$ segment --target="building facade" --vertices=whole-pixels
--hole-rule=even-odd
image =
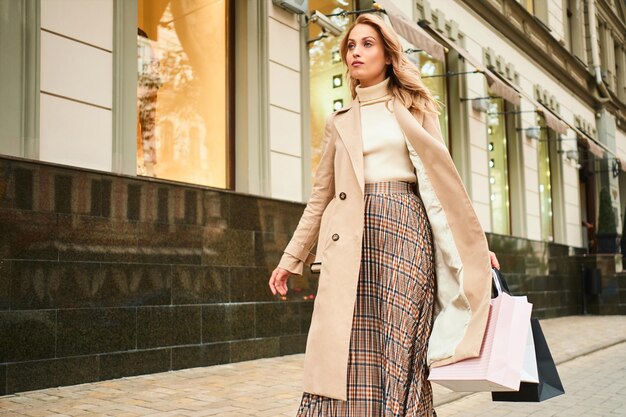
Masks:
[[[0,395],[38,388],[303,352],[316,289],[315,275],[291,276],[288,296],[274,297],[266,285],[309,197],[320,152],[325,116],[352,100],[337,45],[355,14],[376,7],[372,0],[308,0],[305,14],[292,13],[267,0],[128,0],[8,0],[0,5],[0,304]],[[490,2],[450,0],[396,0],[392,2],[413,27],[403,41],[409,58],[420,68],[423,79],[443,106],[439,120],[445,140],[492,247],[497,253],[513,290],[528,294],[539,318],[582,312],[626,313],[626,282],[621,276],[621,255],[586,256],[602,251],[601,235],[622,234],[626,206],[626,4],[616,0],[499,0]],[[586,300],[580,265],[602,269],[602,292]],[[314,12],[328,15],[336,34],[307,18]],[[609,205],[600,205],[603,192]]]

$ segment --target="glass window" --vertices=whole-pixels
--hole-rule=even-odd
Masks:
[[[582,0],[565,0],[565,16],[566,22],[564,26],[565,32],[565,38],[566,46],[569,50],[572,53],[580,59],[584,61],[585,55],[584,33],[585,29],[583,19],[583,5]]]
[[[319,26],[315,24],[309,24],[309,51],[310,73],[310,119],[311,141],[311,176],[315,172],[321,156],[325,118],[331,113],[351,102],[352,98],[346,77],[346,73],[340,56],[339,45],[343,35],[337,36],[324,36]],[[351,0],[339,1],[317,0],[309,0],[309,12],[318,11],[326,15],[341,12],[342,10],[349,11],[355,10],[355,1]],[[329,19],[345,30],[354,17],[333,16]]]
[[[491,204],[492,232],[500,234],[510,234],[510,204],[509,187],[508,164],[508,150],[506,132],[505,115],[506,107],[505,102],[502,98],[492,97],[489,100],[489,107],[487,115],[488,145],[490,196]]]
[[[534,14],[534,0],[518,0],[518,2],[522,4],[531,14]]]
[[[544,117],[537,113],[537,123],[540,127],[540,138],[538,142],[538,152],[539,164],[538,162],[539,178],[540,210],[542,240],[554,241],[552,185],[550,163],[550,148],[548,140],[550,135],[546,126]]]
[[[572,6],[570,0],[565,0],[564,3],[565,11],[565,15],[566,21],[564,27],[564,35],[565,45],[568,50],[572,51],[572,34],[574,30],[572,26],[572,19],[573,21],[572,12]]]
[[[227,22],[228,0],[201,0],[192,2],[160,0],[154,1],[138,0],[137,68],[138,74],[137,97],[137,174],[223,188],[230,187],[229,168],[228,90],[227,59],[228,26]]]
[[[409,58],[418,68],[425,84],[436,100],[444,106],[440,109],[441,113],[439,116],[440,128],[446,144],[449,148],[448,114],[447,111],[448,106],[447,91],[447,77],[444,75],[447,71],[445,63],[437,60],[424,51],[409,53]]]

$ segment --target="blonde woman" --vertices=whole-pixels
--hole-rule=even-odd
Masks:
[[[269,282],[271,292],[286,295],[289,273],[302,274],[304,266],[316,262],[321,268],[304,361],[304,390],[297,416],[434,416],[431,385],[427,379],[430,367],[478,356],[488,314],[492,266],[499,267],[495,254],[488,250],[486,237],[444,143],[439,127],[437,104],[421,79],[418,69],[404,56],[397,34],[377,15],[363,13],[349,28],[340,48],[353,95],[352,103],[327,117],[323,143],[323,151],[310,197],[298,226]],[[316,253],[311,252],[317,242]]]

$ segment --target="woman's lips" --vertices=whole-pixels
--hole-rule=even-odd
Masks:
[[[352,66],[358,66],[363,65],[363,62],[359,61],[354,61],[352,64]]]

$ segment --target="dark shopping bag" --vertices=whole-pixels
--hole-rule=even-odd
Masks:
[[[564,390],[551,354],[539,322],[537,319],[532,319],[531,324],[532,332],[535,346],[539,383],[535,383],[521,382],[519,391],[505,392],[492,392],[492,400],[497,401],[520,402],[540,402],[564,394]]]

